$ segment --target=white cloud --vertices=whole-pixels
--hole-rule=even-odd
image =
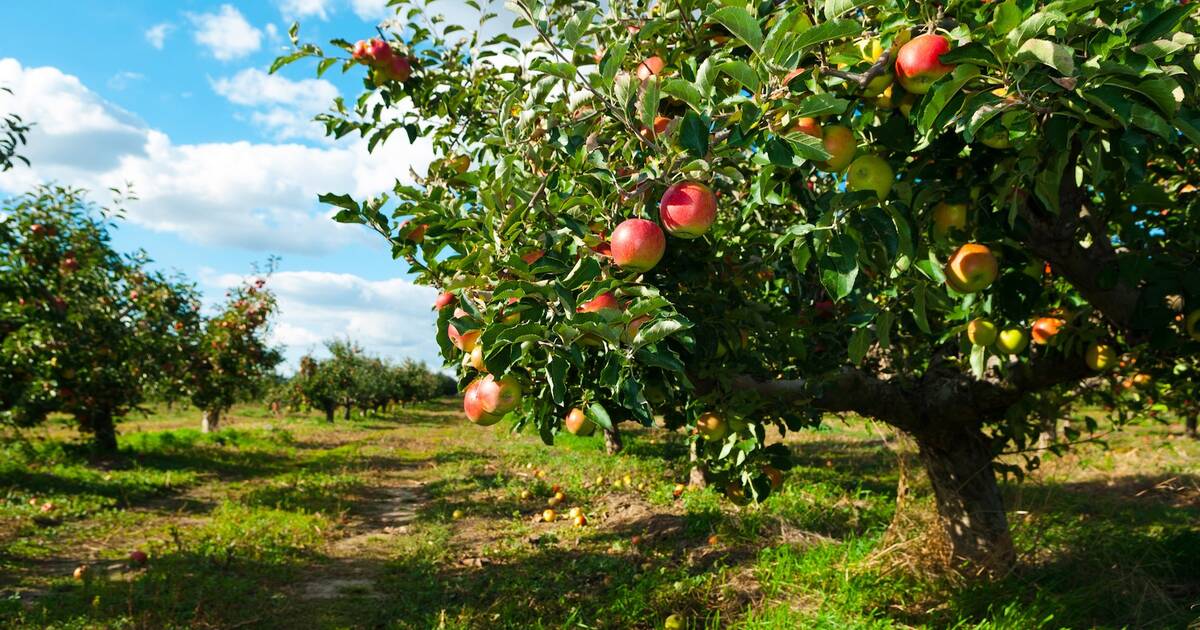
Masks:
[[[250,24],[236,8],[228,4],[223,4],[217,13],[189,14],[189,18],[196,30],[194,36],[196,42],[208,48],[211,54],[218,60],[227,61],[245,56],[258,50],[261,46],[262,32]]]
[[[287,345],[287,365],[293,370],[302,355],[310,352],[323,356],[323,342],[334,337],[351,338],[377,354],[394,359],[411,358],[424,361],[435,370],[441,366],[435,335],[436,314],[431,308],[438,291],[399,278],[374,282],[351,274],[310,271],[292,271],[273,274],[268,285],[276,294],[280,309],[280,316],[272,334],[272,342]],[[230,274],[202,277],[202,282],[211,288],[205,293],[219,296],[223,289],[237,285],[243,278]]]
[[[107,83],[108,87],[114,90],[119,91],[124,90],[135,81],[139,81],[145,78],[142,74],[130,71],[121,71],[109,79]]]
[[[328,13],[331,9],[329,0],[281,0],[279,6],[282,16],[286,19],[291,20],[314,16],[322,20],[328,19]]]
[[[164,48],[166,38],[175,27],[169,23],[161,23],[153,26],[145,31],[144,36],[149,44],[160,51]]]
[[[353,12],[361,19],[366,20],[374,20],[381,19],[388,16],[390,12],[387,6],[387,0],[351,0]]]
[[[256,108],[251,120],[279,141],[297,138],[324,140],[323,126],[313,121],[315,115],[326,110],[338,94],[337,88],[329,82],[321,79],[308,79],[294,81],[251,68],[240,71],[232,77],[221,78],[211,82],[215,91],[234,104]]]
[[[55,180],[99,191],[129,182],[140,199],[128,205],[128,220],[149,229],[177,234],[195,243],[243,248],[251,251],[319,255],[352,245],[381,246],[381,241],[358,227],[333,223],[327,218],[333,211],[315,202],[318,193],[342,191],[361,197],[389,190],[397,178],[407,181],[410,166],[422,172],[432,155],[428,141],[411,145],[399,138],[368,155],[364,140],[355,139],[324,147],[246,142],[175,144],[168,136],[96,95],[75,78],[51,67],[23,68],[15,59],[0,59],[0,83],[15,90],[0,106],[35,123],[25,154],[34,165],[9,171],[0,181],[0,190],[16,193],[42,181]],[[241,93],[238,98],[250,103],[270,103],[298,97],[292,86],[270,83],[257,98]]]

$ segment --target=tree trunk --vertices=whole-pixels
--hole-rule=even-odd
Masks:
[[[220,428],[220,410],[212,409],[214,410],[204,410],[202,413],[202,433],[210,433],[217,432]]]
[[[344,408],[343,419],[348,422],[351,418],[351,405],[347,404]]]
[[[993,454],[986,437],[980,430],[972,428],[930,435],[916,435],[920,456],[934,490],[939,516],[951,547],[951,562],[956,566],[967,564],[967,572],[1002,576],[1010,570],[1015,560],[1015,554],[1002,498],[993,468]]]
[[[693,441],[690,445],[689,450],[689,459],[692,463],[689,476],[689,486],[693,488],[705,488],[707,485],[706,472],[705,467],[699,458],[697,441]]]
[[[331,405],[324,409],[326,417],[327,422],[331,424],[335,422],[335,407]]]
[[[93,410],[85,416],[76,416],[82,429],[92,434],[95,448],[99,451],[110,454],[115,453],[118,449],[114,419],[111,411],[103,410]]]
[[[1056,417],[1049,417],[1043,421],[1037,444],[1037,448],[1043,450],[1047,449],[1053,445],[1057,440],[1058,436],[1058,422]]]
[[[612,455],[620,453],[623,449],[623,445],[620,433],[618,428],[615,425],[612,430],[604,430],[605,449],[607,454]]]
[[[1186,435],[1194,439],[1200,437],[1197,430],[1198,418],[1198,413],[1194,411],[1187,415],[1185,423],[1185,429]]]

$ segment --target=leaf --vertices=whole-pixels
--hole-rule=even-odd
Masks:
[[[566,377],[569,366],[569,362],[560,356],[554,354],[548,361],[546,370],[547,376],[547,380],[552,400],[557,405],[563,405],[566,397]]]
[[[787,137],[790,147],[794,153],[808,160],[820,162],[830,159],[832,156],[824,147],[822,140],[816,138],[803,133],[798,133]]]
[[[930,91],[921,101],[920,110],[917,114],[917,130],[924,135],[937,135],[941,130],[934,127],[946,107],[964,85],[980,73],[978,67],[971,65],[961,65],[956,67],[952,74],[936,82]]]
[[[652,76],[642,83],[641,98],[639,102],[640,118],[644,126],[649,129],[653,129],[655,118],[657,115],[661,93],[659,87],[659,78],[656,76]]]
[[[827,244],[825,254],[819,261],[819,267],[821,271],[821,280],[823,285],[834,300],[841,300],[852,292],[859,270],[857,257],[858,253],[858,245],[856,240],[846,233],[837,233],[832,236]]]
[[[794,8],[774,24],[763,43],[760,53],[763,58],[773,60],[779,54],[780,48],[793,34],[793,30],[798,20],[806,16],[805,8]]]
[[[661,86],[661,91],[666,94],[682,101],[698,112],[702,111],[701,102],[703,97],[700,91],[691,83],[682,79],[675,78],[671,79]]]
[[[612,431],[614,428],[607,410],[598,402],[590,405],[586,411],[586,416],[596,424],[606,431]]]
[[[678,144],[696,158],[703,158],[707,155],[709,148],[709,128],[704,119],[694,111],[689,111],[685,114],[679,129]]]
[[[744,86],[748,90],[753,93],[758,91],[759,87],[759,80],[757,75],[747,63],[739,60],[725,61],[719,66],[719,70]]]
[[[895,315],[890,311],[883,310],[877,315],[875,320],[876,334],[882,348],[887,349],[891,344],[890,336],[892,327],[895,321]]]
[[[851,362],[855,365],[859,365],[865,356],[871,342],[871,331],[869,327],[864,326],[856,329],[852,334],[848,344],[848,355]]]
[[[1056,214],[1060,213],[1060,202],[1059,193],[1069,155],[1064,151],[1059,151],[1045,163],[1041,166],[1035,181],[1035,194],[1047,208]]]
[[[622,41],[609,47],[607,53],[602,61],[601,68],[601,75],[606,83],[611,83],[622,66],[627,53],[628,45],[626,42]]]
[[[655,344],[668,336],[690,327],[686,324],[675,319],[666,319],[657,321],[650,325],[641,327],[634,339],[632,345],[636,348],[647,345]]]
[[[757,53],[761,48],[763,43],[763,35],[756,19],[743,8],[735,6],[730,6],[721,9],[711,14],[711,18],[724,26],[732,33],[748,45]]]
[[[326,193],[318,195],[318,201],[357,212],[360,210],[359,204],[349,195],[343,194]]]
[[[1052,11],[1040,11],[1025,19],[1019,26],[1007,34],[1007,41],[1012,48],[1016,48],[1026,40],[1039,34],[1053,24],[1067,21],[1066,16],[1060,12]]]
[[[973,345],[970,357],[970,365],[973,373],[976,378],[982,378],[984,374],[984,370],[986,365],[986,347]]]
[[[869,5],[876,4],[878,0],[825,0],[823,10],[824,15],[827,20],[832,20],[852,10]]]
[[[807,49],[818,44],[833,40],[854,37],[862,33],[862,27],[859,22],[851,20],[833,20],[817,25],[795,37],[791,44],[794,49],[794,53],[802,53]]]
[[[1023,17],[1023,13],[1016,0],[1006,0],[996,6],[993,13],[992,27],[994,32],[998,35],[1005,35],[1021,24]]]
[[[938,59],[943,63],[949,65],[956,65],[965,63],[990,67],[996,67],[1000,65],[996,57],[988,48],[977,42],[971,43],[955,48],[949,52],[941,55]]]
[[[1018,62],[1035,61],[1053,68],[1065,76],[1072,76],[1075,71],[1075,65],[1073,57],[1073,50],[1061,44],[1037,38],[1025,41],[1013,59]]]
[[[803,99],[794,111],[790,112],[794,118],[805,117],[812,117],[828,115],[839,115],[845,112],[850,102],[829,93],[810,95]]]
[[[718,72],[718,65],[716,56],[710,56],[703,61],[697,71],[696,78],[696,87],[703,97],[711,99],[714,93],[716,79]]]
[[[568,81],[576,80],[577,68],[572,64],[564,62],[553,62],[541,60],[532,66],[532,70],[561,78]]]
[[[914,297],[914,304],[913,315],[919,329],[926,334],[932,334],[927,315],[927,303],[926,286],[923,284],[918,284],[914,289],[913,293]]]

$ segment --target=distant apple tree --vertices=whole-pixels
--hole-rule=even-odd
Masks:
[[[787,468],[788,451],[767,433],[816,426],[828,412],[850,412],[889,424],[915,439],[956,561],[986,574],[1006,571],[1016,558],[996,474],[1023,460],[997,456],[1026,449],[1044,428],[1033,412],[1045,394],[1063,396],[1104,379],[1165,373],[1179,356],[1200,352],[1199,213],[1179,174],[1200,141],[1200,62],[1195,5],[1177,2],[837,0],[757,3],[684,0],[657,3],[513,0],[516,22],[488,40],[426,13],[424,3],[399,0],[387,29],[388,58],[405,57],[412,74],[388,76],[355,51],[379,50],[379,43],[334,40],[330,49],[299,43],[274,68],[302,58],[363,76],[362,93],[319,116],[331,136],[361,135],[370,145],[428,139],[437,156],[426,173],[377,199],[325,194],[339,221],[364,224],[384,236],[422,282],[450,292],[454,307],[439,310],[437,342],[468,390],[467,411],[488,424],[498,415],[535,428],[549,444],[573,408],[611,434],[622,420],[689,427],[710,481],[736,503],[764,499],[773,490],[771,468]],[[1109,390],[1108,403],[1119,409],[1130,399]]]

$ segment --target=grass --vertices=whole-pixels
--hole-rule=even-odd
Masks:
[[[893,529],[900,458],[873,429],[857,422],[787,437],[798,463],[783,490],[758,507],[735,509],[708,492],[671,493],[676,482],[686,478],[686,447],[680,436],[657,430],[632,431],[623,456],[606,457],[599,439],[562,436],[548,449],[535,437],[476,427],[463,421],[454,402],[421,405],[390,417],[357,418],[330,425],[311,413],[273,419],[259,407],[237,408],[219,435],[200,434],[195,412],[158,410],[124,424],[120,456],[99,461],[66,427],[54,426],[0,443],[0,628],[314,627],[451,628],[653,628],[674,612],[695,628],[1188,628],[1200,615],[1200,443],[1170,436],[1166,425],[1137,425],[1104,448],[1092,445],[1046,464],[1024,483],[1004,485],[1022,563],[1011,576],[987,584],[956,581],[919,572],[919,518],[911,531]],[[557,486],[567,495],[558,512],[580,507],[590,523],[582,528],[537,520]],[[918,479],[902,515],[930,513],[932,500]],[[127,557],[136,548],[151,556],[146,566],[134,566]],[[83,580],[71,576],[80,565],[89,567]]]

